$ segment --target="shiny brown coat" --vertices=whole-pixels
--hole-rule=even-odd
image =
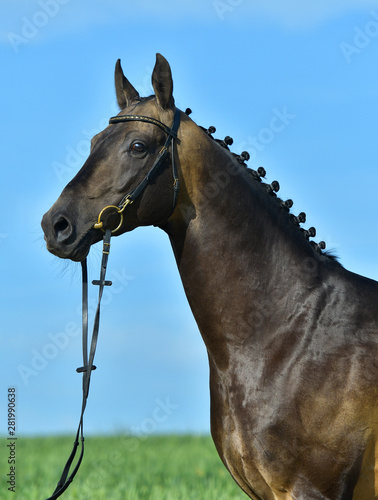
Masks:
[[[378,422],[377,399],[378,369],[378,283],[350,272],[334,260],[315,251],[283,209],[231,154],[214,141],[182,112],[179,138],[174,152],[179,171],[181,189],[177,206],[172,214],[172,180],[168,163],[158,177],[126,211],[124,224],[117,235],[141,225],[158,225],[169,235],[188,300],[207,348],[210,366],[211,430],[219,455],[235,480],[250,498],[269,500],[378,500]],[[58,256],[79,261],[86,257],[92,243],[101,240],[101,230],[92,228],[100,211],[106,205],[115,204],[145,176],[166,137],[161,130],[148,123],[128,122],[111,125],[94,138],[90,155],[80,172],[66,187],[58,200],[44,217],[42,222],[48,249]],[[139,114],[153,117],[170,126],[175,108],[172,93],[173,86],[170,68],[166,60],[158,54],[152,79],[155,95],[143,100],[125,77],[118,61],[115,74],[117,97],[122,114]],[[142,143],[145,151],[136,153],[133,149],[136,142]]]

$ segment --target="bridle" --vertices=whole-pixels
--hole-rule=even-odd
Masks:
[[[105,212],[109,210],[114,211],[121,217],[118,226],[111,231],[113,233],[120,229],[123,223],[123,213],[127,205],[132,203],[156,177],[163,162],[168,152],[169,145],[171,144],[171,161],[173,181],[173,202],[172,213],[176,205],[179,189],[179,182],[177,170],[174,157],[174,140],[177,139],[177,133],[180,122],[180,111],[176,107],[173,123],[171,128],[159,121],[151,117],[140,115],[121,115],[110,118],[109,123],[112,124],[133,121],[140,121],[152,124],[160,128],[167,134],[167,138],[156,159],[151,169],[137,187],[132,190],[122,198],[118,206],[113,205],[109,205],[103,208],[99,214],[97,223],[93,227],[97,229],[104,229],[104,224],[101,219]]]
[[[152,124],[163,130],[167,135],[166,140],[149,172],[137,186],[122,198],[118,205],[109,205],[103,208],[99,214],[97,222],[93,227],[104,231],[102,259],[99,280],[93,280],[92,284],[99,286],[98,301],[95,316],[89,354],[88,357],[88,288],[87,265],[86,258],[81,262],[82,268],[82,340],[83,366],[77,369],[77,373],[83,373],[82,384],[82,405],[79,423],[72,451],[67,461],[53,494],[46,500],[54,500],[63,494],[73,480],[80,466],[84,453],[83,419],[89,391],[91,372],[97,368],[93,363],[98,339],[100,315],[100,307],[104,286],[111,286],[113,282],[105,280],[106,271],[110,247],[110,242],[112,234],[119,230],[123,223],[123,215],[125,208],[133,202],[156,177],[171,144],[171,160],[173,180],[173,200],[172,213],[176,207],[179,189],[179,182],[177,170],[174,158],[174,141],[177,137],[177,133],[180,122],[180,111],[176,109],[172,126],[171,128],[151,117],[139,115],[121,115],[110,118],[109,123],[113,124],[131,121],[140,121]],[[119,225],[113,229],[106,226],[106,222],[101,220],[105,212],[110,210],[120,215]],[[81,451],[71,474],[68,476],[79,446],[79,437],[81,442]]]

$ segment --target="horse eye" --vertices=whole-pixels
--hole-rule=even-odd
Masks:
[[[130,150],[137,153],[141,153],[145,152],[146,148],[144,144],[140,142],[136,142],[132,144]]]

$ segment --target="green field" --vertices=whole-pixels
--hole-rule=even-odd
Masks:
[[[220,460],[210,437],[204,436],[151,436],[147,437],[118,436],[114,437],[88,437],[85,441],[85,455],[77,476],[61,498],[65,500],[137,500],[141,499],[150,500],[246,500],[247,496],[236,485]],[[19,437],[17,441],[16,470],[16,494],[8,491],[4,484],[3,466],[0,496],[1,500],[43,500],[51,495],[72,447],[73,437],[29,438]]]

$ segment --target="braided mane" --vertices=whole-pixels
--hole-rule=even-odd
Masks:
[[[222,140],[212,137],[216,130],[215,126],[211,126],[207,129],[201,126],[199,126],[208,136],[224,148],[228,150],[237,161],[241,165],[245,167],[247,172],[255,182],[259,182],[266,191],[267,195],[273,198],[277,203],[280,209],[286,211],[292,224],[297,227],[299,232],[305,238],[316,253],[337,262],[337,257],[332,253],[326,249],[326,244],[324,241],[316,242],[310,238],[316,237],[316,230],[314,226],[307,229],[300,227],[301,224],[306,222],[306,215],[303,211],[296,216],[290,212],[294,202],[290,199],[284,201],[276,195],[280,188],[279,182],[275,180],[269,184],[262,181],[266,176],[266,172],[264,168],[260,167],[256,170],[249,168],[245,162],[249,160],[250,156],[248,152],[244,151],[239,155],[231,151],[229,147],[233,144],[233,140],[229,135]],[[188,116],[193,112],[188,107],[185,112]]]

